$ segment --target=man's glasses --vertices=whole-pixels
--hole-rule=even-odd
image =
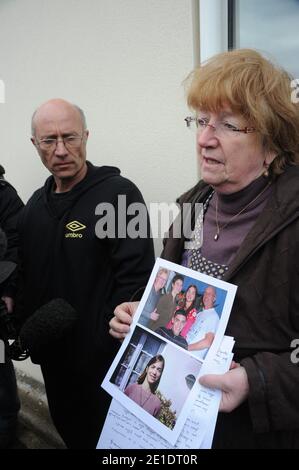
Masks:
[[[166,283],[167,282],[167,278],[165,278],[162,276],[157,275],[156,278],[156,280],[160,279],[158,280],[165,282]]]
[[[41,150],[52,150],[56,149],[58,142],[63,142],[64,146],[67,148],[76,148],[80,147],[83,137],[83,136],[70,135],[65,137],[59,138],[48,138],[42,139],[38,141],[37,142]]]
[[[219,137],[226,136],[234,135],[236,133],[251,133],[256,131],[253,127],[248,127],[240,128],[232,124],[227,121],[222,121],[217,123],[216,125],[210,124],[206,118],[188,116],[184,120],[188,129],[194,130],[198,133],[202,133],[208,126],[214,131],[214,135]]]

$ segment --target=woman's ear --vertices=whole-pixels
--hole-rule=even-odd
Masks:
[[[263,166],[264,166],[264,170],[263,175],[266,177],[270,176],[269,175],[269,168],[272,163],[276,157],[277,156],[273,151],[269,151],[267,152],[266,153],[265,158]]]
[[[276,153],[272,151],[268,151],[266,154],[264,164],[266,166],[269,168],[269,167],[276,157],[277,155]]]

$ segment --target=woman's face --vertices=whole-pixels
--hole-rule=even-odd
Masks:
[[[265,169],[265,163],[269,165],[273,160],[274,156],[264,150],[259,133],[255,131],[249,133],[228,131],[228,128],[232,125],[240,129],[250,126],[250,123],[246,122],[242,116],[231,111],[230,107],[225,107],[221,112],[217,113],[198,111],[197,116],[202,118],[211,125],[204,128],[197,133],[197,149],[202,179],[213,187],[220,193],[227,194],[233,193],[238,191],[245,187],[258,177],[261,176]],[[221,132],[221,128],[225,128],[225,132]],[[215,126],[215,130],[210,126]]]
[[[163,369],[163,362],[161,361],[156,361],[156,362],[150,365],[147,370],[147,380],[149,384],[153,384],[158,381],[161,376]]]
[[[190,287],[186,292],[186,301],[189,302],[193,302],[196,296],[196,291],[195,287]]]

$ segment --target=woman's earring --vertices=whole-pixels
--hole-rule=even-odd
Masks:
[[[269,164],[265,163],[264,165],[265,169],[263,173],[263,175],[265,178],[269,177]]]

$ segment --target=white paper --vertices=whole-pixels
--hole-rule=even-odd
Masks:
[[[188,449],[209,448],[211,445],[221,395],[221,391],[208,389],[197,384],[198,396],[186,421],[182,431],[175,445],[173,446],[159,435],[151,429],[114,399],[111,404],[97,447],[99,449]],[[225,336],[216,355],[206,367],[210,373],[225,373],[229,368],[232,357],[231,351],[234,343],[233,338]]]

